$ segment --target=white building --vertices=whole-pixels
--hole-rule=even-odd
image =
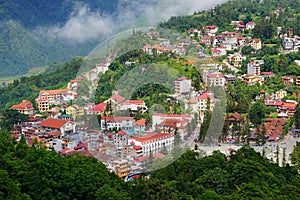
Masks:
[[[158,125],[165,121],[170,120],[178,120],[191,121],[193,117],[193,115],[191,114],[166,114],[158,113],[154,113],[152,116],[152,130],[155,130]]]
[[[210,36],[215,36],[216,32],[217,34],[218,28],[218,27],[214,25],[210,25],[212,26],[207,26],[205,27],[206,31],[206,34]]]
[[[109,68],[110,63],[106,62],[101,62],[103,63],[96,64],[96,67],[97,73],[103,73],[103,74],[110,69]]]
[[[208,108],[208,104],[210,104],[209,106],[209,110],[212,111],[214,106],[214,94],[210,92],[206,92],[197,97],[198,102],[199,106],[199,109],[200,113],[204,113]]]
[[[124,111],[130,110],[134,112],[140,111],[142,113],[146,112],[148,109],[148,108],[143,100],[125,100],[120,106],[119,110]]]
[[[192,83],[191,79],[185,77],[181,77],[177,79],[174,82],[174,89],[176,94],[186,94],[190,93],[191,89],[191,81]]]
[[[250,62],[249,64],[248,62],[247,69],[247,74],[260,75],[260,66],[259,64],[254,62]]]
[[[135,121],[133,117],[118,117],[120,116],[112,117],[105,117],[105,116],[101,118],[101,129],[104,130],[112,130],[114,129],[121,130],[121,129],[125,131],[133,129],[133,124]]]
[[[281,90],[277,91],[275,93],[275,99],[281,100],[282,99],[286,96],[287,96],[287,91]]]
[[[118,153],[121,153],[122,148],[128,144],[128,136],[125,131],[121,130],[119,131],[113,135],[113,142],[116,147],[118,151]]]
[[[294,48],[294,42],[293,38],[288,37],[284,37],[283,39],[282,37],[282,45],[285,50],[293,50]]]
[[[254,23],[256,22],[248,22],[246,25],[246,30],[250,30],[254,29],[256,24]]]
[[[163,133],[148,133],[144,136],[139,136],[133,137],[128,140],[128,144],[131,145],[137,146],[141,146],[142,148],[143,155],[149,155],[151,151],[151,153],[157,153],[161,151],[162,149],[167,148],[165,149],[170,149],[173,147],[174,141],[174,136],[173,134]]]
[[[225,81],[226,83],[225,79],[224,74],[220,72],[212,72],[214,73],[210,73],[208,76],[208,85],[211,86],[221,86],[221,87],[225,86]]]
[[[61,137],[65,137],[68,134],[72,134],[76,133],[77,126],[74,122],[67,120],[63,120],[51,118],[48,118],[40,123],[40,126],[44,128],[48,131],[58,131],[61,133]]]

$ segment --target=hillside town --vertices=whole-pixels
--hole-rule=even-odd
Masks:
[[[228,87],[238,82],[246,87],[256,86],[261,87],[269,80],[276,76],[276,72],[260,70],[265,60],[248,59],[243,49],[250,48],[250,52],[256,52],[262,49],[264,45],[260,38],[252,38],[244,32],[253,30],[256,24],[252,21],[245,24],[241,21],[232,21],[233,31],[219,32],[217,26],[213,25],[205,26],[200,31],[196,28],[185,31],[186,37],[179,38],[173,45],[168,38],[161,38],[158,31],[150,31],[145,33],[145,37],[152,40],[152,45],[145,43],[141,50],[152,57],[164,54],[176,55],[172,59],[176,60],[180,57],[186,58],[190,67],[198,67],[203,81],[199,80],[202,90],[195,89],[192,77],[182,76],[173,81],[173,93],[169,95],[171,99],[182,102],[183,113],[152,113],[150,120],[142,117],[150,108],[143,99],[126,99],[117,91],[113,91],[111,97],[102,102],[97,103],[90,101],[79,104],[74,103],[78,98],[89,99],[92,92],[84,96],[77,91],[82,80],[90,82],[89,90],[95,90],[98,85],[99,75],[104,74],[110,70],[111,61],[106,61],[96,64],[94,68],[74,80],[70,80],[66,88],[54,90],[41,90],[34,103],[26,100],[9,108],[29,116],[28,121],[15,125],[12,134],[18,141],[23,135],[28,144],[32,145],[38,142],[50,150],[54,150],[63,155],[69,155],[75,153],[95,157],[106,165],[108,170],[114,171],[123,178],[130,174],[146,170],[158,159],[162,159],[179,144],[188,144],[190,149],[195,149],[201,146],[202,141],[198,137],[200,128],[206,120],[207,112],[213,112],[219,95],[214,95],[213,88],[220,88],[226,93],[230,92]],[[299,94],[289,92],[291,87],[300,88],[300,76],[281,76],[280,81],[283,87],[277,91],[271,88],[267,90],[261,89],[251,101],[262,102],[267,109],[273,111],[264,115],[262,120],[256,127],[245,113],[233,112],[228,112],[224,118],[224,126],[227,133],[219,133],[218,143],[234,145],[249,144],[262,146],[266,144],[284,141],[285,135],[290,133],[299,138],[300,129],[293,129],[291,121],[298,105]],[[278,26],[278,33],[282,41],[281,54],[298,51],[300,41],[300,37],[293,34],[292,26],[285,34]],[[98,123],[98,128],[90,127],[87,122],[87,118]],[[137,63],[126,61],[124,66],[130,66]],[[245,73],[241,73],[243,64],[246,68]],[[300,64],[300,60],[295,60],[296,65]],[[245,130],[246,134],[242,134],[240,130]],[[198,64],[205,60],[210,62]],[[118,115],[121,111],[122,115]]]

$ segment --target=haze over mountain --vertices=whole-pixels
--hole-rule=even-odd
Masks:
[[[2,62],[0,64],[0,77],[26,74],[31,68],[39,66],[45,66],[55,61],[65,61],[77,55],[85,56],[106,37],[115,34],[121,30],[138,26],[152,26],[161,20],[165,20],[172,16],[177,15],[189,14],[195,11],[208,8],[218,3],[224,2],[225,0],[198,1],[190,0],[185,1],[179,0],[172,1],[168,0],[85,0],[78,1],[62,0],[47,1],[45,0],[36,1],[32,0],[25,1],[13,0],[8,1],[0,0],[0,57]]]

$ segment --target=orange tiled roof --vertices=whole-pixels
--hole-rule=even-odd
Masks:
[[[101,120],[105,120],[109,122],[110,121],[121,121],[130,120],[134,120],[134,118],[132,117],[126,117],[128,116],[123,117],[119,116],[121,117],[117,116],[113,117],[105,116],[101,118]]]
[[[45,120],[40,123],[41,126],[51,128],[55,128],[59,129],[60,128],[68,122],[68,120],[63,120],[51,118],[49,118]]]
[[[163,133],[150,133],[149,135],[145,136],[141,136],[133,137],[132,139],[142,143],[151,142],[155,140],[161,140],[167,138],[173,137],[173,134]]]
[[[142,119],[135,121],[137,122],[134,122],[135,125],[144,126],[146,125],[146,120],[144,118],[140,118]]]
[[[125,98],[118,94],[116,94],[114,95],[110,98],[118,103],[120,103],[124,101],[125,99]]]
[[[126,99],[125,104],[130,104],[143,105],[145,104],[144,100],[127,100]]]
[[[10,108],[13,109],[18,109],[16,110],[23,109],[32,109],[33,107],[32,103],[30,101],[24,100],[19,104],[15,105],[14,105]]]
[[[62,134],[58,131],[53,131],[49,133],[51,134],[50,135],[54,137],[56,137]]]
[[[43,95],[44,93],[56,95],[54,94],[60,94],[68,91],[68,89],[59,89],[57,90],[42,90],[40,91],[40,95]]]
[[[160,127],[167,127],[178,128],[177,124],[182,122],[180,121],[182,120],[174,120],[170,119],[172,120],[165,120],[158,125]]]

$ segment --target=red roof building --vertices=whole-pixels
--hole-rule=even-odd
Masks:
[[[52,128],[59,129],[63,126],[69,121],[67,120],[62,120],[51,118],[49,118],[45,120],[40,123],[41,126],[48,128]]]
[[[125,98],[118,94],[113,95],[110,99],[114,102],[114,103],[119,104],[123,102],[124,100],[125,102]]]
[[[30,115],[34,113],[34,110],[32,102],[25,100],[23,100],[20,104],[14,105],[9,109],[13,109],[16,110],[20,113]]]
[[[66,134],[75,133],[76,131],[76,125],[74,122],[67,120],[60,119],[48,118],[40,123],[40,127],[41,126],[47,130],[54,131],[59,131],[63,138]]]
[[[147,155],[151,152],[153,153],[157,153],[163,148],[170,148],[173,146],[174,140],[174,136],[173,134],[163,133],[148,133],[144,136],[138,136],[130,138],[128,141],[129,144],[132,144],[136,146],[141,146],[143,151],[144,156],[145,155]]]

